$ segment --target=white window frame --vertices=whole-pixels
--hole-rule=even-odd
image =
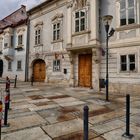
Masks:
[[[137,22],[136,19],[137,21],[136,16],[136,10],[137,12],[136,8],[137,10],[136,4],[136,0],[134,0],[134,7],[128,7],[128,0],[125,0],[125,8],[123,9],[121,9],[121,0],[120,1],[120,5],[119,8],[120,6],[119,13],[120,16],[119,17],[119,22],[120,26],[124,26],[132,24],[135,24]],[[134,9],[134,23],[128,23],[129,21],[128,13],[130,9]],[[122,25],[121,24],[121,11],[125,11],[126,17],[126,24]]]
[[[87,9],[85,8],[81,9],[79,9],[75,11],[74,11],[73,15],[74,13],[74,29],[73,29],[75,33],[82,32],[87,30],[88,20],[87,16],[88,17],[87,13]],[[85,21],[84,28],[82,31],[81,26],[81,20],[84,19]],[[77,32],[76,27],[76,21],[79,21],[79,29]],[[84,12],[86,14],[83,16],[81,16],[81,12]],[[79,13],[79,17],[77,19],[76,17],[76,13]]]
[[[120,73],[133,72],[137,72],[137,57],[136,53],[131,53],[127,54],[120,54],[119,57],[119,63],[120,69]],[[126,70],[123,71],[121,68],[121,63],[122,65],[121,60],[121,56],[126,56]],[[130,55],[134,55],[135,57],[135,62],[131,62],[129,61],[129,57]],[[130,70],[130,64],[131,64],[134,63],[135,65],[135,70]]]
[[[61,70],[61,63],[60,59],[56,59],[54,60],[53,61],[53,72],[60,72]],[[58,62],[59,62],[59,63],[58,64]],[[55,64],[55,65],[54,66],[54,64]]]
[[[37,28],[36,30],[35,28],[35,45],[41,45],[42,41],[42,29],[41,28]]]
[[[54,22],[53,25],[53,41],[56,41],[61,39],[61,32],[62,28],[61,25],[61,21],[56,21],[58,22]],[[59,28],[58,26],[59,23]],[[54,27],[55,25],[55,29]]]

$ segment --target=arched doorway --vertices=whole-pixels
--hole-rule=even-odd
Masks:
[[[40,59],[36,60],[33,64],[33,69],[34,81],[39,82],[44,82],[45,81],[46,73],[46,65],[44,60]]]
[[[2,77],[3,71],[3,62],[4,61],[0,60],[0,77]]]

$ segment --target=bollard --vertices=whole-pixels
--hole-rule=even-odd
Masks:
[[[84,117],[83,115],[84,121],[84,140],[88,140],[88,118],[89,108],[86,104],[86,106],[84,106]]]
[[[17,74],[15,77],[14,88],[16,88],[17,78]]]
[[[5,101],[5,106],[4,119],[4,126],[10,126],[7,124],[8,114],[8,102],[9,98],[7,93],[6,92]]]
[[[122,135],[123,137],[131,139],[133,136],[134,135],[130,134],[130,96],[128,93],[126,96],[126,132]]]
[[[7,96],[8,99],[8,104],[7,102],[8,106],[8,109],[10,109],[10,80],[7,76],[6,79],[6,87],[5,92],[6,90],[6,94],[8,97]]]
[[[1,133],[2,121],[2,101],[0,99],[0,140],[1,140]]]
[[[34,79],[34,75],[32,73],[31,82],[31,86],[33,86]]]

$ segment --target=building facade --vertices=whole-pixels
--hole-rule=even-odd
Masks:
[[[72,0],[74,1],[62,0],[56,1],[46,1],[30,10],[28,12],[30,23],[30,36],[29,51],[30,49],[29,56],[29,79],[33,73],[35,81],[45,81],[49,83],[61,83],[66,84],[72,86],[77,86],[94,88],[99,90],[99,30],[99,14],[98,7],[99,5],[98,0]]]
[[[0,21],[0,77],[4,77],[8,76],[11,78],[15,78],[15,75],[17,75],[19,80],[25,81],[25,69],[26,63],[25,65],[26,59],[26,46],[27,32],[27,28],[26,21],[27,23],[26,7],[22,5],[20,9],[17,10]]]
[[[109,84],[110,91],[112,91],[118,93],[128,93],[132,94],[135,93],[139,93],[140,89],[140,0],[109,0],[102,0],[101,3],[101,16],[110,14],[114,17],[111,26],[112,27],[116,29],[114,36],[109,39]],[[100,79],[105,78],[106,70],[105,72],[106,64],[106,57],[102,56],[101,62],[100,73]],[[104,49],[105,47],[105,31],[103,26],[102,25],[101,34],[101,45]]]
[[[28,23],[27,21],[27,17],[22,10],[25,11],[25,7],[23,6],[18,10],[7,17],[0,21],[0,53],[0,76],[4,76],[9,75],[13,76],[18,75],[23,80],[29,80],[34,75],[34,81],[68,85],[75,87],[86,87],[95,89],[97,91],[101,90],[105,88],[104,83],[101,82],[106,80],[106,38],[105,29],[101,18],[105,15],[113,15],[113,20],[111,25],[115,30],[115,35],[109,38],[109,54],[108,58],[109,76],[109,91],[120,93],[138,93],[140,88],[140,20],[140,0],[132,0],[134,1],[126,0],[46,0],[46,1],[27,11],[28,17]],[[9,21],[15,13],[21,14],[18,21],[13,21],[15,23],[15,27],[13,23],[7,25],[6,22],[9,23]]]

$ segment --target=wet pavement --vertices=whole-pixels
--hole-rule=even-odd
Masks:
[[[52,85],[48,85],[44,83],[35,83],[33,87],[29,83],[19,82],[17,84],[17,88],[13,88],[13,82],[11,85],[11,109],[8,113],[8,123],[11,125],[8,127],[2,127],[2,140],[58,140],[83,140],[83,109],[84,105],[89,105],[89,140],[126,140],[126,138],[122,137],[122,134],[125,133],[125,96],[115,95],[111,92],[109,95],[110,102],[105,102],[105,93],[96,93],[93,89],[81,88],[76,88]],[[131,132],[134,136],[131,140],[140,140],[140,95],[131,96]],[[4,89],[5,85],[1,83],[0,86],[2,98],[4,95]]]

